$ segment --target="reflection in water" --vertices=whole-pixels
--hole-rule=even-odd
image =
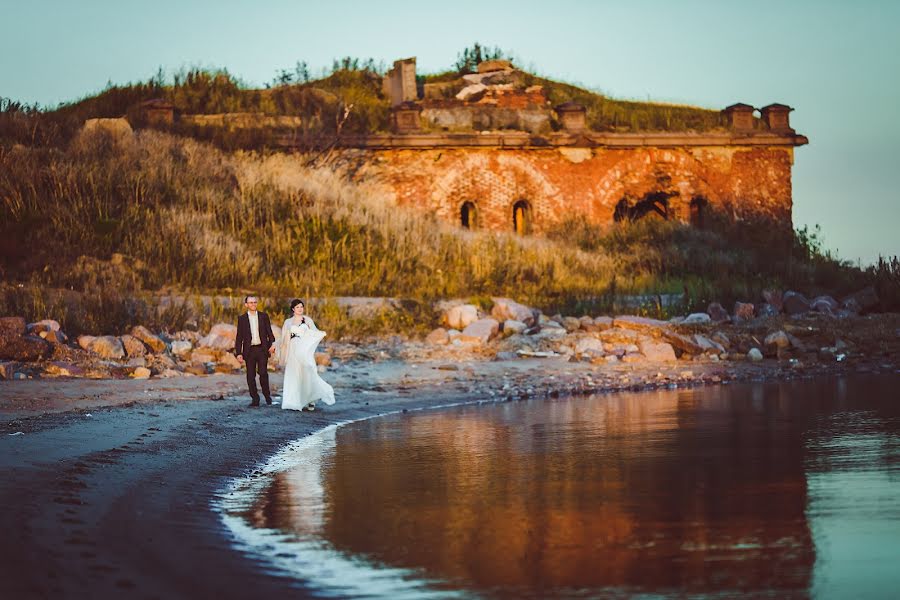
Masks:
[[[333,449],[321,458],[278,473],[243,515],[254,527],[279,530],[304,539],[324,540],[331,549],[374,565],[404,569],[444,583],[439,587],[498,597],[535,597],[633,593],[718,595],[839,596],[834,590],[847,589],[847,577],[836,564],[844,539],[839,525],[850,509],[869,532],[886,532],[869,554],[882,559],[891,554],[900,516],[897,479],[899,413],[890,392],[898,377],[722,387],[461,408],[360,422],[338,430]],[[894,576],[881,562],[866,572],[869,589],[876,595]],[[872,491],[865,507],[859,507],[860,488]],[[842,481],[857,487],[849,496]]]

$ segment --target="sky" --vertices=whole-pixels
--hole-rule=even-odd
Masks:
[[[302,59],[317,73],[341,56],[370,57],[389,65],[396,59],[416,56],[419,73],[448,70],[461,50],[476,41],[514,54],[521,68],[558,80],[578,84],[617,98],[684,103],[718,109],[739,101],[760,107],[777,101],[792,106],[791,125],[811,143],[796,150],[793,176],[794,226],[820,226],[824,245],[843,259],[868,264],[884,256],[900,255],[900,185],[900,0],[760,0],[750,3],[731,0],[455,1],[345,0],[341,2],[201,0],[139,2],[132,0],[35,0],[31,2],[0,0],[0,96],[48,107],[96,93],[108,84],[150,79],[160,68],[168,75],[193,66],[226,68],[247,84],[261,86]]]

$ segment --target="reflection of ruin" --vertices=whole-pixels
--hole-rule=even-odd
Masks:
[[[755,411],[750,400],[718,406],[698,402],[693,392],[643,394],[622,399],[555,403],[542,408],[508,404],[496,411],[508,413],[499,421],[482,409],[455,414],[415,416],[389,428],[370,423],[359,439],[343,440],[326,480],[330,516],[324,534],[339,548],[395,566],[424,567],[432,574],[484,588],[493,586],[539,588],[564,587],[710,590],[806,590],[815,558],[805,517],[806,498],[801,434],[779,415]]]

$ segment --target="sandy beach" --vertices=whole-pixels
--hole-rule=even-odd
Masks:
[[[831,365],[799,371],[770,359],[759,363],[686,363],[623,365],[598,369],[595,364],[566,362],[558,358],[505,361],[437,362],[352,362],[339,365],[323,375],[334,385],[338,403],[309,414],[283,411],[277,406],[249,408],[241,374],[152,381],[35,380],[0,382],[0,451],[2,522],[0,593],[3,597],[40,597],[241,598],[276,593],[281,597],[308,596],[298,583],[267,574],[232,549],[217,514],[210,510],[210,500],[229,478],[245,474],[289,441],[308,435],[330,424],[403,410],[459,402],[510,401],[565,395],[724,383],[738,381],[820,376],[845,370],[893,370],[896,366],[875,364]],[[280,374],[271,377],[277,390],[280,386]]]

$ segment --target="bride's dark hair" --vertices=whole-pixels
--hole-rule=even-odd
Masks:
[[[305,309],[305,304],[302,300],[298,299],[293,299],[290,304],[290,311],[293,312],[293,309],[298,305],[303,305]]]

